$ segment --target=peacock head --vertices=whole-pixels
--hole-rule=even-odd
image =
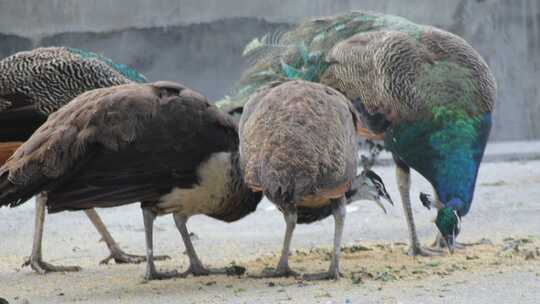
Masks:
[[[460,231],[461,218],[458,212],[451,207],[447,206],[438,210],[437,216],[435,222],[435,223],[441,234],[450,252],[453,253],[455,240]]]

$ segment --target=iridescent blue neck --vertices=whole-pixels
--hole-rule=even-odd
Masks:
[[[409,166],[417,171],[430,181],[437,193],[441,202],[445,205],[454,209],[462,216],[466,215],[470,209],[473,197],[478,170],[485,148],[491,127],[491,113],[486,113],[475,117],[467,118],[464,126],[464,120],[456,121],[447,120],[442,124],[437,124],[430,120],[419,121],[391,127],[385,138],[385,145]]]
[[[476,137],[470,143],[468,149],[459,150],[446,155],[446,162],[450,164],[449,170],[455,170],[460,176],[456,179],[448,178],[448,175],[455,176],[453,172],[446,173],[444,169],[435,176],[434,185],[437,192],[442,203],[458,211],[460,216],[466,215],[469,211],[472,203],[479,167],[482,160],[485,149],[491,128],[492,122],[491,112],[483,115],[478,124]]]

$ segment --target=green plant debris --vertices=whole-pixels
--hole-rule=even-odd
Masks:
[[[341,252],[348,253],[354,253],[364,251],[372,251],[372,249],[368,247],[361,245],[351,245],[353,246],[349,246],[341,248]]]
[[[428,263],[426,263],[426,266],[432,267],[436,267],[440,266],[441,262],[440,264],[440,261],[432,261]]]

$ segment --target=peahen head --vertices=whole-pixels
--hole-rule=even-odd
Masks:
[[[452,208],[447,206],[440,209],[438,211],[435,223],[441,234],[450,252],[453,253],[453,251],[455,240],[460,231],[461,218],[458,212]]]
[[[362,173],[358,175],[354,178],[350,189],[345,194],[346,199],[348,203],[358,200],[370,200],[375,202],[378,206],[382,208],[383,212],[387,213],[386,209],[382,203],[381,198],[394,205],[393,201],[387,191],[383,181],[381,177],[374,172],[366,168]]]

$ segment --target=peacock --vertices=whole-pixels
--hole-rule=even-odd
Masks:
[[[462,38],[437,28],[414,23],[402,17],[371,12],[355,11],[330,17],[307,20],[290,31],[274,34],[268,34],[249,43],[243,53],[251,61],[232,95],[217,103],[228,112],[238,111],[257,89],[272,82],[299,79],[322,83],[339,91],[352,101],[364,124],[357,131],[369,138],[383,139],[385,148],[391,151],[396,164],[396,177],[409,233],[409,255],[430,255],[436,252],[421,247],[417,235],[410,202],[410,168],[416,170],[430,182],[434,189],[434,199],[428,201],[438,208],[435,224],[449,250],[453,250],[455,239],[460,231],[461,219],[470,211],[478,171],[492,125],[492,113],[496,97],[496,83],[488,66],[478,53]]]
[[[104,56],[80,49],[64,47],[47,47],[17,53],[0,61],[0,164],[4,163],[21,144],[29,138],[36,129],[45,122],[48,116],[77,96],[86,91],[94,89],[135,82],[145,82],[146,78],[128,66],[116,63]],[[30,266],[39,273],[58,271],[76,271],[81,268],[74,266],[55,266],[44,261],[42,257],[41,246],[45,213],[45,193],[37,197],[34,241],[31,255],[25,264]],[[84,211],[107,244],[110,254],[102,263],[113,259],[118,263],[141,263],[146,257],[127,254],[123,252],[107,230],[97,213],[92,209]]]

